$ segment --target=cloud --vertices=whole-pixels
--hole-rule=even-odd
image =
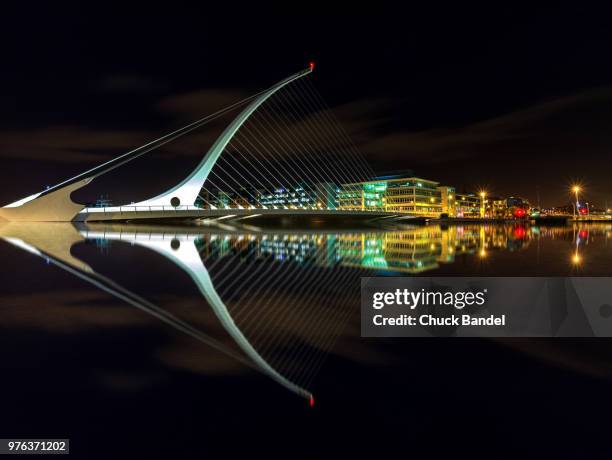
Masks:
[[[414,109],[407,107],[409,101],[384,98],[365,99],[334,106],[332,111],[342,127],[376,171],[412,168],[415,172],[463,187],[472,187],[485,177],[491,177],[500,188],[499,193],[516,193],[516,188],[499,169],[500,163],[509,166],[515,161],[525,161],[521,176],[528,183],[538,183],[537,171],[545,167],[562,182],[567,181],[570,174],[579,171],[597,183],[604,181],[605,160],[612,149],[612,131],[608,128],[612,116],[612,87],[603,87],[537,103],[531,106],[493,117],[443,128],[414,129],[404,117]],[[244,99],[249,94],[241,89],[217,89],[186,92],[163,97],[150,105],[150,119],[159,119],[160,115],[167,119],[168,130],[150,129],[99,128],[72,124],[0,132],[0,154],[5,158],[42,162],[48,165],[74,163],[76,170],[105,161],[199,118]],[[163,161],[177,157],[176,170],[202,156],[239,110],[239,108],[178,140],[164,146],[149,155]],[[347,148],[347,138],[328,134],[333,121],[325,110],[316,110],[303,118],[287,122],[287,129],[316,149]],[[257,135],[257,130],[248,124],[238,135]],[[458,176],[454,171],[469,164],[478,166]],[[273,99],[263,108],[273,113],[278,102]],[[290,147],[277,148],[276,155],[292,154]],[[604,200],[608,191],[602,186],[597,199]],[[580,158],[580,169],[571,165],[575,158]],[[127,79],[122,82],[126,83],[136,84],[137,79]]]
[[[387,133],[380,133],[382,126],[378,117],[369,128],[363,126],[360,133],[363,140],[362,149],[371,158],[391,162],[396,160],[409,161],[413,159],[420,164],[437,163],[499,154],[528,152],[546,156],[570,155],[579,150],[586,152],[600,152],[603,148],[601,141],[605,140],[605,148],[612,148],[612,138],[608,133],[608,120],[612,119],[612,88],[601,88],[539,103],[529,107],[489,119],[451,128],[422,130],[416,131],[387,129]],[[353,123],[349,116],[349,126]],[[365,105],[371,104],[366,100]]]
[[[142,144],[150,138],[150,134],[142,131],[132,131],[97,129],[72,125],[58,125],[40,129],[28,130],[17,130],[0,132],[0,153],[5,158],[13,158],[23,160],[45,161],[55,163],[85,163],[102,162],[117,156],[127,150]]]
[[[215,112],[248,97],[250,94],[238,89],[207,89],[177,94],[163,98],[157,103],[156,108],[163,113],[176,116],[187,117],[194,120]]]

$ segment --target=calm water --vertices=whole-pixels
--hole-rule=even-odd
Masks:
[[[380,340],[359,338],[359,283],[362,276],[480,275],[549,276],[554,275],[611,276],[611,224],[558,227],[519,225],[474,225],[354,230],[345,229],[290,232],[252,227],[90,225],[77,227],[67,224],[6,224],[0,227],[2,267],[0,310],[3,405],[0,426],[3,437],[71,437],[73,457],[104,458],[124,452],[140,458],[263,451],[284,456],[310,456],[324,448],[341,453],[394,450],[405,444],[405,452],[459,454],[468,438],[474,452],[500,457],[583,454],[602,448],[608,437],[607,425],[598,419],[610,413],[609,391],[612,366],[612,348],[608,340],[518,340],[506,341],[435,339]],[[491,446],[507,444],[508,431],[514,436],[506,452],[490,452]],[[440,432],[449,442],[439,443]]]

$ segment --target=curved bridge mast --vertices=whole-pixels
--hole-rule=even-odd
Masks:
[[[237,131],[257,108],[276,92],[292,82],[312,72],[313,64],[309,67],[281,81],[269,88],[177,130],[56,185],[0,208],[0,220],[34,222],[46,221],[51,222],[71,221],[86,207],[82,204],[76,203],[70,198],[72,193],[88,184],[94,179],[198,128],[229,111],[249,101],[252,101],[225,130],[208,151],[200,163],[191,174],[176,186],[156,197],[135,204],[132,206],[164,206],[193,205],[207,177],[226,146]]]

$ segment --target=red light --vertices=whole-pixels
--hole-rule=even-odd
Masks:
[[[514,215],[517,217],[521,217],[525,216],[525,210],[521,208],[517,208],[514,212]]]
[[[584,207],[580,207],[582,208],[579,208],[579,213],[582,214],[586,214],[588,213],[588,209]]]
[[[310,71],[313,71],[315,66],[315,62],[313,61],[312,61],[309,63]]]
[[[309,399],[309,405],[311,408],[314,407],[315,401],[313,396],[311,395]]]
[[[588,237],[588,231],[583,229],[579,231],[579,237],[582,239],[587,239]]]
[[[527,233],[525,228],[521,226],[514,228],[514,235],[515,239],[523,239],[526,237]]]

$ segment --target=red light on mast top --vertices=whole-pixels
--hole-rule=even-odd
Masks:
[[[314,61],[310,61],[309,64],[310,71],[313,71],[315,66],[315,62]]]
[[[309,399],[309,405],[311,408],[314,407],[315,403],[314,397],[311,395]]]

